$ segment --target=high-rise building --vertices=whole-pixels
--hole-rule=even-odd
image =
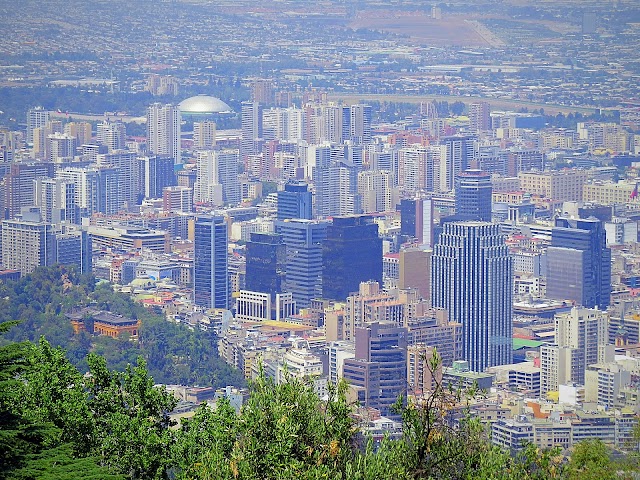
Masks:
[[[91,124],[87,122],[69,122],[64,127],[64,133],[73,137],[76,139],[76,145],[79,146],[85,144],[90,143],[92,137]]]
[[[59,179],[40,178],[36,180],[35,189],[35,204],[40,210],[41,215],[44,222],[57,224],[61,222],[76,223],[80,222],[78,207],[75,202],[75,184],[70,182]]]
[[[547,287],[546,294],[548,298],[574,301],[575,304],[590,308],[597,307],[605,310],[610,303],[611,285],[611,251],[606,245],[606,232],[602,221],[593,218],[585,219],[558,218],[552,232],[551,246],[547,250]]]
[[[230,286],[227,255],[228,239],[227,224],[222,216],[198,216],[195,221],[194,242],[194,272],[193,276],[194,292],[194,304],[209,308],[218,308],[229,309],[230,295]]]
[[[139,195],[141,191],[140,186],[140,169],[135,153],[128,150],[110,150],[109,154],[97,154],[95,162],[99,167],[110,167],[118,170],[118,180],[123,200],[129,206],[137,204]],[[171,168],[173,168],[173,160],[171,160]]]
[[[352,166],[347,166],[343,164],[338,164],[323,168],[314,168],[315,202],[316,215],[319,217],[327,217],[337,215],[350,215],[362,213],[361,196],[358,192],[357,173],[357,168]]]
[[[456,177],[455,193],[456,205],[456,219],[463,220],[474,220],[486,222],[490,222],[492,217],[492,191],[491,176],[480,170],[469,170],[459,173]]]
[[[251,234],[251,240],[247,242],[246,259],[246,289],[251,291],[271,294],[271,300],[274,300],[276,295],[282,293],[283,280],[286,270],[286,248],[281,234],[275,234],[255,232]]]
[[[193,128],[194,130],[193,136],[194,142],[193,147],[199,149],[209,149],[215,147],[216,143],[216,123],[209,120],[204,120],[199,122],[194,122]]]
[[[251,101],[259,103],[265,105],[272,105],[274,101],[273,81],[268,79],[257,79],[252,82],[251,91]]]
[[[34,139],[33,133],[35,128],[43,127],[49,122],[50,116],[50,111],[46,110],[42,107],[36,107],[28,110],[27,115],[27,135],[26,139],[27,143],[33,143]]]
[[[367,213],[386,212],[393,211],[397,203],[398,193],[396,188],[394,188],[394,181],[392,173],[388,171],[363,171],[358,174],[358,192],[362,200],[362,207],[363,213]]]
[[[490,107],[488,102],[480,102],[476,103],[469,104],[469,112],[470,128],[472,132],[486,131],[491,129]]]
[[[366,145],[371,143],[371,130],[372,108],[370,105],[360,104],[355,104],[350,107],[349,128],[349,140],[361,145]]]
[[[79,210],[80,217],[88,217],[96,213],[111,215],[119,212],[124,204],[123,192],[119,180],[119,173],[118,168],[104,167],[67,167],[56,172],[56,178],[75,184],[75,202]]]
[[[260,153],[258,146],[263,137],[263,108],[258,102],[243,102],[241,108],[241,124],[242,130],[240,154],[241,160],[244,162],[249,155],[254,155]]]
[[[208,203],[217,206],[221,206],[225,204],[234,205],[241,201],[241,191],[238,176],[239,154],[238,149],[226,149],[222,150],[201,150],[196,153],[197,169],[197,174],[194,186],[194,201],[198,203]]]
[[[64,161],[72,160],[75,154],[76,144],[76,138],[70,135],[59,133],[55,133],[47,136],[46,141],[47,146],[46,149],[47,155],[45,160],[56,163],[61,163]]]
[[[470,221],[445,223],[434,247],[431,263],[432,307],[447,309],[451,321],[463,323],[463,359],[468,361],[472,371],[482,372],[488,367],[512,363],[512,300],[513,264],[503,237],[500,233],[499,226],[483,222]]]
[[[97,125],[96,139],[99,144],[107,146],[109,153],[113,152],[115,150],[121,150],[126,148],[126,127],[124,123],[119,121],[113,122],[105,121]]]
[[[147,133],[148,151],[153,154],[167,155],[174,159],[176,164],[182,163],[181,154],[181,137],[180,114],[178,106],[168,104],[154,103],[148,108],[147,115]]]
[[[193,189],[185,186],[168,186],[163,189],[163,208],[164,212],[188,213],[193,212]]]
[[[38,207],[24,207],[18,219],[10,220],[3,220],[2,225],[2,264],[5,269],[11,269],[20,271],[22,275],[30,274],[37,266],[48,266],[56,264],[76,265],[81,273],[89,272],[91,268],[91,249],[87,233],[76,226],[56,225],[42,221]]]
[[[430,301],[431,281],[431,260],[432,250],[413,248],[399,251],[399,268],[398,289],[407,289],[412,288],[418,290],[420,297]]]
[[[167,155],[146,155],[148,156],[138,157],[139,185],[138,193],[145,198],[162,198],[164,188],[176,185],[177,181],[174,166],[174,159]]]
[[[308,184],[301,182],[288,182],[285,186],[284,190],[277,192],[277,220],[283,220],[296,218],[305,219],[312,219],[312,194],[308,188]]]
[[[439,179],[441,192],[447,192],[453,190],[455,181],[455,176],[459,173],[470,168],[474,155],[474,140],[472,137],[460,136],[443,137],[440,144],[444,146],[444,155],[440,160],[440,165]]]
[[[382,240],[378,235],[378,227],[369,216],[347,216],[343,217],[334,217],[332,222],[327,229],[327,236],[323,246],[323,283],[322,293],[324,298],[338,300],[343,300],[353,292],[357,292],[361,282],[375,281],[382,285]]]
[[[308,308],[311,304],[311,300],[322,297],[323,267],[323,251],[322,246],[326,238],[329,222],[325,221],[297,219],[292,219],[276,222],[276,232],[281,234],[286,248],[286,273],[283,291],[292,293],[293,298],[299,308]]]
[[[604,348],[608,343],[608,316],[606,312],[596,309],[578,308],[574,307],[570,312],[555,315],[555,345],[546,345],[541,347],[541,393],[545,394],[550,391],[557,391],[560,385],[572,382],[583,385],[585,381],[585,373],[588,366],[598,363],[604,363],[606,352]]]
[[[54,174],[54,164],[47,162],[39,162],[35,163],[17,163],[11,164],[9,172],[5,178],[5,207],[4,218],[12,218],[16,215],[20,214],[22,207],[29,207],[35,205],[34,189],[35,181],[39,178],[52,178]]]
[[[380,410],[381,414],[385,416],[398,416],[392,410],[391,406],[397,402],[399,396],[406,393],[407,384],[406,341],[407,333],[406,328],[397,326],[393,323],[388,322],[375,322],[356,329],[355,338],[355,358],[344,358],[343,363],[343,376],[355,391],[360,405]]]

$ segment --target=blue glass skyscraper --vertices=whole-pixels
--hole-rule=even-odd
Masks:
[[[286,251],[286,271],[283,291],[291,293],[299,308],[306,308],[310,306],[312,299],[322,298],[323,254],[322,246],[326,238],[328,221],[293,219],[292,220],[278,221],[276,225],[276,232],[281,234]]]
[[[432,280],[432,303],[434,307],[447,309],[451,320],[463,324],[463,359],[468,361],[472,371],[482,372],[489,367],[511,363],[512,359],[512,301],[513,263],[508,251],[504,237],[499,231],[499,226],[485,222],[470,221],[445,223],[433,251],[431,268]]]
[[[228,270],[228,261],[227,252],[228,238],[227,225],[222,216],[201,216],[196,218],[195,225],[194,248],[194,303],[207,308],[221,308],[228,309],[230,300],[230,284]]]

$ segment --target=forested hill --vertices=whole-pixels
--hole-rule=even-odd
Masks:
[[[96,286],[94,277],[87,275],[79,275],[74,269],[62,266],[37,268],[33,273],[17,281],[0,282],[0,322],[19,321],[0,341],[4,344],[26,340],[36,343],[41,336],[54,346],[59,346],[66,350],[68,360],[82,372],[88,371],[87,356],[90,351],[104,357],[109,368],[123,372],[128,364],[135,364],[139,355],[146,361],[149,373],[156,383],[176,384],[221,387],[228,385],[243,386],[244,380],[240,372],[230,367],[217,356],[217,339],[213,333],[191,330],[186,326],[169,322],[159,315],[134,302],[128,295],[113,291],[109,284],[103,283]],[[74,333],[70,322],[65,314],[89,305],[97,309],[139,319],[141,323],[138,341],[132,341],[128,337],[114,338],[93,335],[86,332]]]

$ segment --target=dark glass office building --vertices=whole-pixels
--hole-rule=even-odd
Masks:
[[[209,308],[221,308],[228,309],[230,300],[230,283],[229,279],[227,250],[228,240],[227,225],[222,216],[201,216],[196,218],[195,225],[194,248],[194,274],[193,278],[194,288],[194,304]]]
[[[295,218],[306,219],[312,219],[312,194],[308,189],[308,184],[301,182],[296,183],[289,183],[285,185],[285,190],[277,192],[277,220],[283,220]]]
[[[353,292],[358,292],[360,282],[372,280],[382,285],[382,241],[378,234],[378,227],[369,216],[343,216],[335,217],[327,229],[327,237],[323,246],[323,297],[327,299],[343,300]]]
[[[457,175],[455,185],[456,217],[457,221],[479,221],[490,222],[492,210],[492,192],[491,175],[480,170],[468,170]]]
[[[282,235],[269,233],[251,233],[251,240],[247,242],[246,261],[246,289],[252,291],[264,293],[269,293],[274,300],[276,294],[282,293],[283,281],[286,269],[286,248],[284,244]]]
[[[286,272],[283,290],[292,294],[298,308],[308,308],[311,304],[311,300],[322,297],[323,265],[323,251],[322,246],[326,238],[328,221],[296,219],[276,221],[276,232],[281,234],[286,248]]]
[[[569,300],[584,307],[606,309],[610,303],[611,287],[611,251],[606,246],[606,234],[603,223],[597,219],[592,217],[587,219],[557,218],[555,227],[552,231],[552,240],[551,245],[547,250],[547,297],[552,299]]]

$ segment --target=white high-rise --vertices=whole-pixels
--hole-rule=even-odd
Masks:
[[[434,307],[447,309],[450,319],[463,325],[463,359],[468,361],[471,371],[482,372],[489,367],[512,363],[512,301],[513,263],[498,225],[484,222],[469,221],[445,223],[433,250],[431,269],[432,281],[432,303]]]
[[[571,312],[555,315],[555,345],[541,346],[541,393],[558,390],[560,384],[570,382],[585,384],[585,371],[589,365],[604,362],[605,348],[608,342],[608,314],[603,310],[574,307]]]
[[[181,154],[181,137],[180,116],[179,107],[169,104],[154,103],[148,108],[147,115],[147,133],[148,151],[155,154],[168,155],[172,157],[177,164],[182,163]]]
[[[238,178],[239,151],[235,149],[227,149],[219,151],[207,150],[197,151],[197,174],[194,189],[194,202],[199,203],[208,203],[217,206],[225,204],[238,204],[241,200],[240,184]]]

